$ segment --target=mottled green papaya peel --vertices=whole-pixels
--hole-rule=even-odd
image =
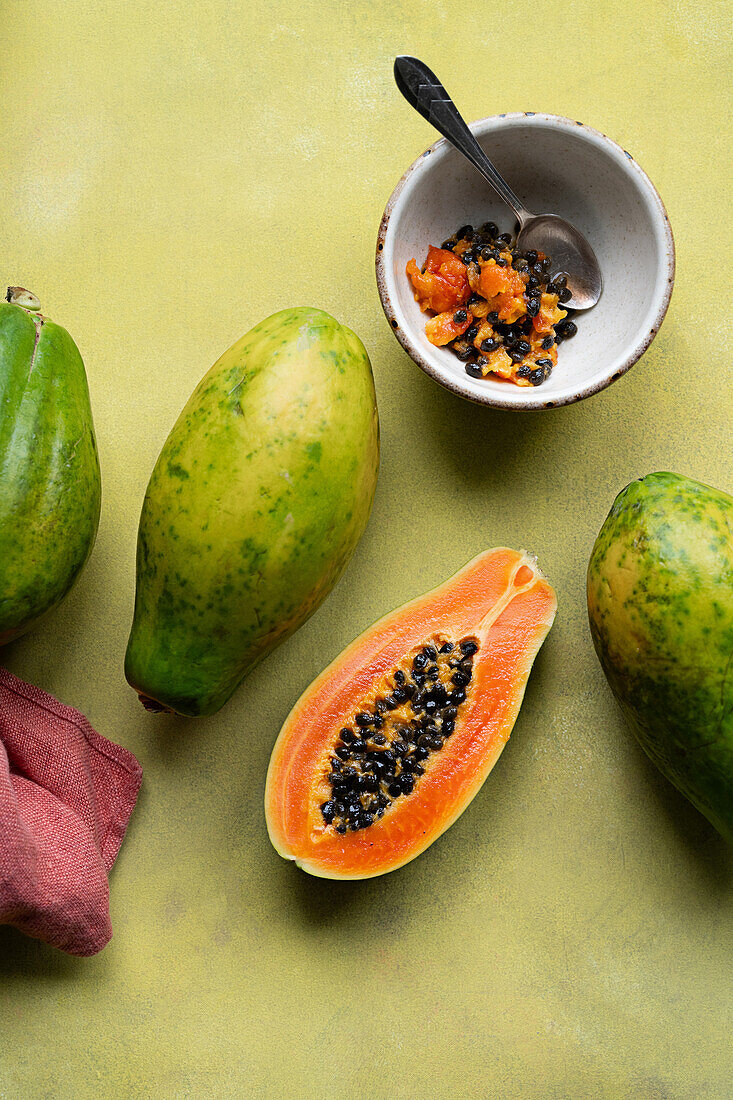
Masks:
[[[0,307],[0,645],[20,635],[59,603],[74,583],[94,544],[99,518],[101,498],[100,472],[86,375],[80,354],[69,333],[40,314],[39,299],[23,288],[11,287]]]
[[[616,499],[596,541],[589,564],[587,590],[590,625],[596,650],[611,686],[647,754],[668,779],[710,820],[723,836],[733,843],[733,498],[716,489],[673,473],[653,473],[629,485]]]
[[[170,434],[153,471],[144,502],[139,529],[135,613],[126,656],[126,676],[147,707],[193,716],[214,713],[224,704],[247,673],[315,611],[340,577],[366,525],[376,484],[379,448],[378,420],[371,367],[364,347],[352,332],[318,309],[296,308],[279,312],[258,324],[223,355],[197,387]]]

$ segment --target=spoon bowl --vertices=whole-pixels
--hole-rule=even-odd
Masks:
[[[532,216],[525,220],[517,238],[518,247],[524,251],[533,250],[546,253],[552,260],[552,275],[565,274],[572,297],[565,305],[577,311],[588,309],[598,303],[602,290],[602,278],[600,268],[594,253],[585,237],[568,221],[555,214],[542,214]]]
[[[600,299],[603,284],[600,267],[590,244],[571,223],[553,214],[533,215],[524,205],[478,143],[447,92],[435,75],[422,61],[402,54],[395,59],[394,74],[398,88],[410,105],[438,130],[474,167],[514,212],[520,224],[518,242],[522,248],[539,250],[551,259],[551,276],[565,275],[572,297],[564,304],[574,310],[589,309]]]

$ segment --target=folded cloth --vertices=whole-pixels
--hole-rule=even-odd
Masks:
[[[99,735],[82,714],[0,668],[0,922],[14,925],[26,933],[73,955],[86,956],[99,952],[112,936],[107,875],[119,851],[142,779],[142,769],[133,754]]]

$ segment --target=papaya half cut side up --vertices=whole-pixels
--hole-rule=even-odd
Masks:
[[[304,693],[287,718],[274,747],[267,776],[265,804],[269,836],[278,853],[317,877],[360,880],[393,871],[419,855],[457,819],[481,787],[508,740],[518,713],[533,660],[551,626],[556,612],[556,595],[530,555],[503,547],[484,552],[442,585],[385,616],[347,647]]]

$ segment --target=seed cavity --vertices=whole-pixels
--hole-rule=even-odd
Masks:
[[[473,676],[473,659],[479,648],[476,638],[466,637],[457,643],[442,636],[435,636],[411,652],[383,682],[381,689],[371,700],[362,703],[349,724],[341,728],[329,759],[325,781],[329,789],[327,798],[320,807],[324,823],[340,834],[367,828],[381,818],[393,801],[411,794],[435,755],[453,733]]]

